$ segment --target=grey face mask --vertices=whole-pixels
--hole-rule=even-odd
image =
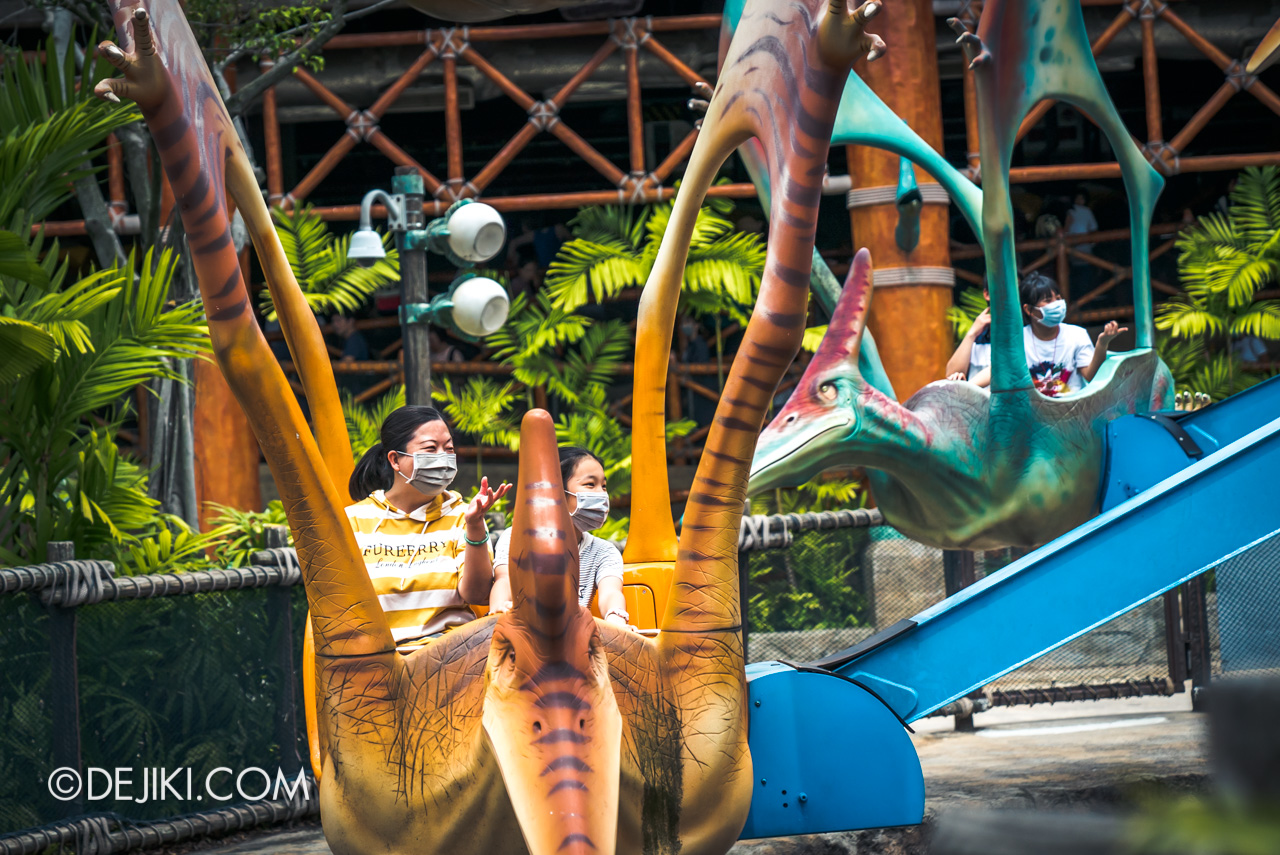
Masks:
[[[400,475],[422,493],[431,496],[437,495],[451,485],[457,473],[456,454],[450,453],[415,452],[411,455],[405,452],[396,452],[404,456],[412,456],[414,463],[411,474],[406,477],[401,471]]]
[[[576,506],[571,515],[571,519],[576,529],[582,533],[593,531],[601,527],[607,519],[610,508],[608,493],[584,492],[568,493],[576,497]]]

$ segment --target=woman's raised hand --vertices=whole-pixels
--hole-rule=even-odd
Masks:
[[[504,481],[496,490],[490,488],[487,476],[482,478],[479,490],[469,504],[464,514],[464,519],[469,522],[482,520],[484,516],[494,504],[508,493],[512,485]]]

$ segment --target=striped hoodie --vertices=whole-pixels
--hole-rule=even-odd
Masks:
[[[425,505],[407,514],[388,503],[382,490],[345,509],[398,649],[403,652],[427,643],[432,636],[468,622],[476,617],[457,589],[465,555],[464,502],[459,493],[446,490]]]

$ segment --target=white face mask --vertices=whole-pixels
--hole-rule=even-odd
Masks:
[[[402,456],[413,456],[413,468],[409,476],[400,475],[422,493],[429,496],[437,495],[450,485],[456,476],[457,470],[455,453],[445,453],[417,452],[410,455],[405,452],[396,452]]]
[[[576,498],[576,506],[571,516],[575,528],[580,532],[589,532],[600,528],[607,519],[610,507],[608,494],[603,492],[575,492],[565,491]]]
[[[1043,306],[1039,307],[1042,314],[1040,321],[1045,327],[1057,327],[1065,318],[1067,311],[1066,303],[1064,299],[1058,299]]]

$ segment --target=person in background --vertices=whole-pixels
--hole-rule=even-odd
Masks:
[[[453,344],[445,341],[436,329],[432,328],[429,332],[428,339],[432,362],[447,362],[456,363],[465,361],[464,357],[460,350]]]
[[[1237,179],[1233,176],[1226,185],[1226,189],[1221,197],[1215,202],[1214,211],[1224,217],[1229,215],[1232,203],[1231,196],[1237,184]]]
[[[485,477],[470,503],[449,488],[457,472],[452,435],[442,415],[432,407],[411,405],[396,409],[383,421],[379,441],[362,456],[349,479],[348,490],[355,503],[345,510],[399,652],[409,653],[476,617],[468,606],[488,604],[493,583],[493,566],[484,515],[511,489],[508,483],[493,491]]]
[[[340,362],[368,361],[371,357],[367,342],[361,331],[357,329],[355,320],[348,316],[336,314],[331,317],[331,327],[341,341],[342,351]],[[370,386],[368,375],[343,372],[336,372],[336,380],[339,390],[354,395],[358,395]]]
[[[1024,316],[1027,321],[1023,330],[1025,359],[1035,388],[1047,397],[1059,397],[1082,389],[1095,375],[1105,360],[1111,341],[1129,328],[1120,326],[1114,321],[1108,322],[1095,343],[1091,342],[1088,333],[1083,327],[1062,322],[1066,315],[1066,304],[1053,279],[1033,271],[1023,278],[1019,290]],[[972,379],[978,386],[990,385],[990,367]]]
[[[989,291],[985,285],[982,294],[988,305],[976,318],[947,363],[946,368],[947,379],[955,381],[973,380],[984,372],[991,364]]]
[[[706,364],[711,362],[711,348],[702,333],[701,326],[694,318],[687,316],[681,321],[681,331],[685,338],[685,346],[681,354],[684,364]],[[687,389],[685,404],[686,409],[685,416],[694,420],[700,427],[709,424],[714,417],[717,402],[713,401],[691,389]],[[704,378],[699,374],[699,384],[706,386],[716,386],[716,378],[707,374]]]
[[[1082,191],[1075,194],[1072,206],[1067,213],[1063,232],[1068,235],[1082,235],[1098,231],[1098,223],[1093,212],[1087,203],[1087,195]],[[1095,268],[1089,263],[1072,256],[1070,260],[1070,270],[1071,284],[1073,288],[1091,289],[1095,283]],[[1083,253],[1093,254],[1095,247],[1093,243],[1076,243],[1073,248]]]
[[[366,340],[356,325],[356,321],[351,317],[335,313],[331,320],[331,325],[334,332],[342,341],[342,353],[341,360],[345,362],[356,361],[366,361],[370,359],[370,352]]]
[[[587,449],[563,445],[559,450],[560,467],[570,517],[573,524],[579,553],[579,605],[587,607],[598,590],[598,607],[605,621],[625,627],[631,625],[622,588],[623,566],[621,555],[615,545],[590,533],[604,525],[609,513],[607,479],[601,461]],[[509,573],[511,531],[509,527],[500,536],[495,548],[495,580],[491,597],[494,613],[510,610],[513,606]]]
[[[519,265],[508,284],[508,292],[512,302],[519,294],[526,294],[528,299],[532,299],[541,286],[543,279],[542,271],[536,259],[531,252],[522,252],[517,256]]]

